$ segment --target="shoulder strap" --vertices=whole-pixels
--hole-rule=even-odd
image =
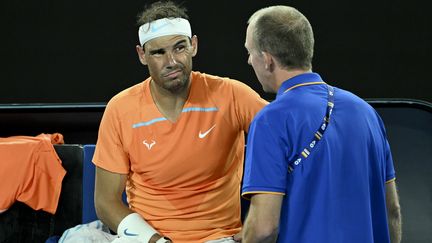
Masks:
[[[309,144],[309,146],[303,149],[300,153],[296,155],[294,160],[289,163],[288,168],[288,173],[292,173],[297,166],[310,155],[316,145],[321,139],[325,132],[329,124],[332,111],[334,107],[334,89],[331,85],[327,85],[328,91],[328,100],[326,112],[322,123],[312,138],[312,140]]]

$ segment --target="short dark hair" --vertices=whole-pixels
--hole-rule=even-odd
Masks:
[[[179,18],[190,19],[186,13],[187,9],[179,5],[178,5],[171,1],[158,1],[145,8],[145,10],[141,12],[138,16],[137,23],[138,25],[142,25],[159,19],[166,18]]]
[[[282,66],[291,69],[298,69],[308,70],[312,68],[312,63],[314,43],[314,38],[312,28],[306,17],[296,9],[288,6],[274,6],[259,10],[251,16],[248,22],[254,25],[253,34],[253,40],[258,51],[265,51],[273,55]]]

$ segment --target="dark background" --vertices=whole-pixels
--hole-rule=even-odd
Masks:
[[[181,1],[189,10],[193,33],[199,37],[199,51],[194,60],[194,70],[238,79],[250,85],[265,98],[272,99],[273,95],[263,93],[251,67],[247,65],[247,54],[244,48],[245,27],[248,17],[259,8],[277,4],[288,4],[297,8],[307,16],[314,28],[316,43],[315,49],[314,68],[329,83],[351,91],[364,98],[404,98],[419,99],[432,102],[431,85],[428,75],[431,55],[431,15],[425,0],[401,1],[310,1],[306,0],[296,1],[233,1],[221,0],[217,1]],[[138,42],[136,16],[149,1],[130,0],[126,1],[42,0],[2,0],[0,4],[0,57],[0,103],[106,102],[118,92],[148,77],[147,69],[139,63],[134,47]]]

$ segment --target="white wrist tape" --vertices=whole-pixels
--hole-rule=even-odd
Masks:
[[[160,238],[160,239],[155,242],[157,243],[164,243],[168,242],[168,239],[165,237],[164,237]]]
[[[138,213],[131,213],[122,220],[118,226],[117,232],[120,237],[127,237],[134,238],[142,242],[149,242],[150,238],[155,234],[160,234],[156,230],[151,227]],[[157,243],[162,242],[167,242],[163,237],[164,241],[157,240]]]

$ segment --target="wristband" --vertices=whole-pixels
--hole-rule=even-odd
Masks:
[[[155,242],[157,243],[163,243],[170,242],[172,241],[168,238],[166,237],[162,237]]]
[[[132,213],[123,218],[123,219],[118,226],[117,231],[118,235],[121,237],[135,238],[136,239],[143,242],[149,242],[150,238],[155,234],[160,234],[151,226],[137,213]],[[165,242],[167,241],[159,241],[160,239],[156,243]],[[160,238],[164,240],[164,237]]]
[[[156,234],[153,235],[149,241],[157,243],[163,243],[172,242],[171,239],[167,238],[168,237],[160,236],[162,235],[156,233]]]

